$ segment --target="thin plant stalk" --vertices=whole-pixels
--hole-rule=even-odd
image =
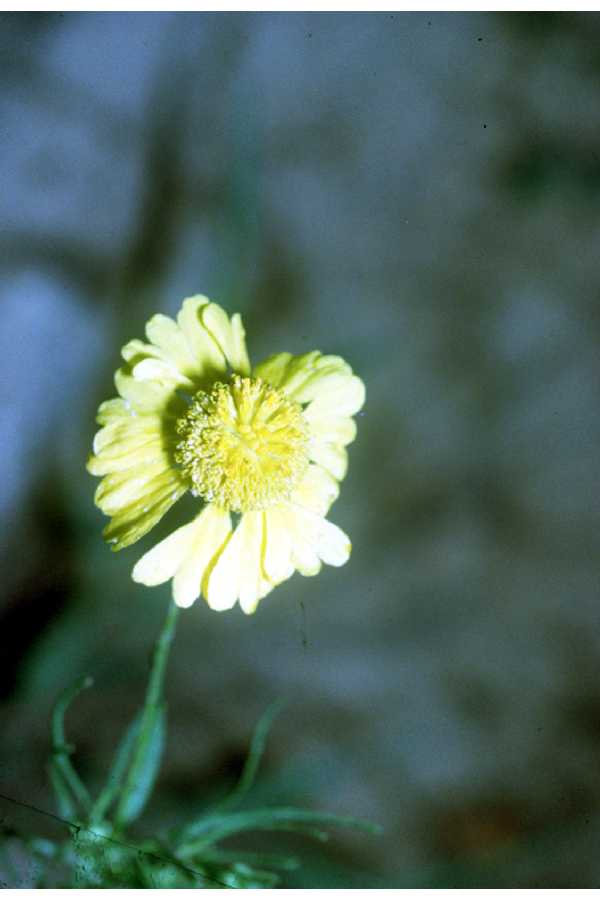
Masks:
[[[149,748],[163,704],[163,691],[165,674],[170,648],[174,637],[179,608],[170,599],[168,612],[162,629],[155,646],[150,675],[140,722],[140,727],[134,745],[131,763],[116,812],[115,823],[117,830],[127,822],[127,810],[130,798],[136,791],[146,765]]]

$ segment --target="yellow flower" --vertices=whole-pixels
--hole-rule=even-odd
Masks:
[[[175,321],[161,314],[151,318],[146,327],[147,343],[133,339],[122,348],[125,365],[116,372],[115,381],[119,397],[102,403],[97,416],[100,426],[87,467],[93,475],[103,476],[94,498],[97,505],[111,520],[103,534],[117,551],[143,537],[188,490],[204,503],[195,520],[179,528],[143,556],[133,568],[134,581],[153,586],[173,579],[173,597],[178,606],[189,607],[202,593],[211,608],[225,611],[238,601],[246,614],[254,611],[260,599],[297,570],[304,575],[317,575],[322,562],[339,567],[347,561],[352,547],[346,534],[325,518],[348,468],[345,446],[355,438],[354,416],[364,403],[364,385],[341,358],[314,351],[298,356],[280,352],[251,369],[245,345],[245,334],[239,313],[229,318],[222,308],[200,295],[185,299]]]

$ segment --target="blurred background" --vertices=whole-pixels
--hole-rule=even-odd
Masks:
[[[600,626],[598,536],[600,201],[599,109],[600,95],[600,18],[592,14],[35,14],[0,15],[0,448],[1,589],[0,594],[0,792],[49,811],[54,807],[45,774],[51,705],[64,687],[84,673],[96,681],[69,712],[68,729],[83,776],[99,786],[119,736],[143,696],[151,651],[170,593],[133,584],[129,570],[158,534],[114,556],[100,537],[105,520],[91,502],[96,483],[85,471],[98,402],[111,396],[120,347],[157,311],[174,314],[185,296],[203,292],[244,317],[251,358],[316,349],[344,356],[367,383],[367,401],[341,496],[330,515],[354,540],[351,563],[310,580],[297,575],[262,602],[256,615],[213,613],[201,602],[182,615],[168,677],[170,729],[164,770],[141,827],[148,832],[199,810],[238,776],[254,724],[272,700],[288,698],[272,732],[256,797],[368,818],[385,826],[381,839],[340,831],[324,850],[305,840],[293,844],[307,864],[284,879],[289,887],[591,887],[600,884]],[[0,802],[3,825],[44,833],[54,827],[43,816]],[[189,510],[173,508],[165,527],[185,521]]]

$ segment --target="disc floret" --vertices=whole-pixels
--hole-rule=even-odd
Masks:
[[[192,492],[221,508],[240,513],[263,509],[287,501],[308,467],[308,427],[299,404],[287,399],[285,394],[260,379],[234,375],[229,383],[216,383],[210,392],[199,391],[195,394],[188,410],[178,421],[176,429],[181,438],[176,450],[175,459],[192,483]]]

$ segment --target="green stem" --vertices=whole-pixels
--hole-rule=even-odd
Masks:
[[[115,824],[118,829],[125,824],[129,797],[136,789],[145,765],[148,749],[154,731],[157,715],[162,703],[164,680],[167,661],[175,630],[179,609],[170,599],[168,612],[161,632],[155,646],[150,676],[146,693],[139,730],[133,750],[132,760],[115,817]]]

